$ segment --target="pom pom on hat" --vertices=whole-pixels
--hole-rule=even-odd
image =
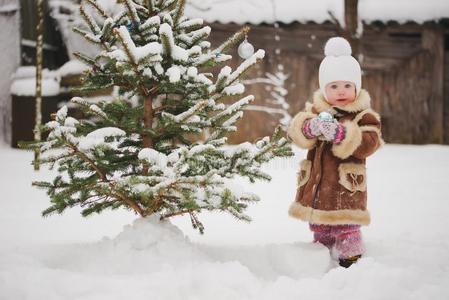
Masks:
[[[326,99],[325,88],[327,84],[336,81],[346,81],[353,82],[356,87],[356,94],[359,95],[361,88],[361,69],[357,60],[351,56],[352,50],[349,42],[345,39],[341,37],[335,37],[328,40],[325,46],[324,51],[326,56],[321,63],[319,69],[319,84],[322,92]]]
[[[349,56],[352,54],[352,50],[350,44],[346,39],[339,37],[333,37],[335,38],[330,38],[327,42],[324,49],[324,52],[326,56]]]

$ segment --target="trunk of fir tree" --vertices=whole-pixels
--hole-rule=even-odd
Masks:
[[[36,28],[37,32],[36,55],[36,93],[35,120],[34,137],[35,141],[41,141],[41,133],[40,128],[42,120],[41,104],[42,102],[42,75],[43,53],[43,36],[44,14],[44,0],[37,0],[37,26]],[[39,152],[36,148],[34,155],[35,155],[34,164],[34,169],[39,171]]]
[[[151,93],[146,93],[145,97],[144,98],[144,126],[145,130],[150,129],[152,128],[153,118],[152,98],[153,98]],[[153,146],[153,141],[151,136],[147,131],[143,136],[143,147],[146,148],[152,148]],[[148,165],[145,165],[143,171],[144,175],[148,175]]]

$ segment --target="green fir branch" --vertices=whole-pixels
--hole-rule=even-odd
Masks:
[[[98,25],[95,21],[86,11],[83,5],[80,5],[79,8],[80,13],[82,17],[87,24],[94,35],[96,35],[100,33],[100,29]]]
[[[73,52],[74,56],[83,62],[93,67],[94,66],[98,68],[100,68],[100,66],[96,63],[95,59],[91,58],[86,55],[79,52]]]
[[[243,40],[250,30],[250,27],[246,26],[242,28],[218,47],[214,50],[211,52],[216,53],[226,54],[230,49],[236,48],[234,47]]]
[[[180,0],[161,0],[161,10],[171,11],[171,10],[175,9],[175,8],[177,4]]]
[[[85,0],[88,4],[92,6],[104,19],[110,18],[109,17],[106,12],[104,8],[95,0]]]
[[[185,6],[186,2],[186,0],[178,0],[176,6],[175,12],[173,18],[173,23],[175,27],[177,26],[181,17],[184,13]]]
[[[155,8],[152,0],[145,0],[145,4],[147,9],[148,9],[149,15],[150,17],[156,14]]]
[[[137,12],[136,8],[132,0],[124,0],[123,2],[127,10],[127,13],[131,20],[134,25],[140,24],[140,19]]]

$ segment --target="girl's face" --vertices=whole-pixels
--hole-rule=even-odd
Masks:
[[[333,81],[335,82],[328,83],[325,87],[325,91],[327,98],[328,103],[334,106],[344,106],[351,103],[355,100],[356,96],[356,91],[355,84],[351,82],[347,81]]]

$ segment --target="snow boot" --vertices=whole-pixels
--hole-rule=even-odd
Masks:
[[[350,257],[343,259],[339,259],[339,265],[345,268],[348,268],[353,264],[357,262],[360,257],[361,259],[361,255],[358,255]]]

